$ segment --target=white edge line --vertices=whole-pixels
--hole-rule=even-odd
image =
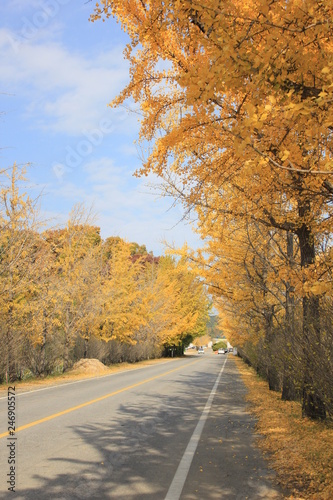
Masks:
[[[192,435],[184,453],[171,484],[164,500],[179,500],[181,494],[197,447],[206,421],[211,408],[214,397],[227,360],[226,358],[217,378],[208,399],[204,409],[200,417],[196,427]]]
[[[46,390],[51,389],[61,388],[61,387],[94,380],[112,376],[115,375],[145,368],[148,368],[156,365],[154,364],[140,367],[132,368],[128,370],[121,370],[121,371],[99,376],[87,378],[71,382],[63,383],[56,385],[33,390],[15,394],[16,397]],[[177,361],[184,358],[176,358],[171,361]],[[7,399],[7,395],[0,398],[0,400]],[[165,361],[158,366],[166,364],[170,361]]]

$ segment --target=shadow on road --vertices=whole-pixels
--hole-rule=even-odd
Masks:
[[[76,436],[67,447],[36,470],[34,477],[39,479],[41,486],[36,489],[20,487],[15,499],[75,499],[163,500],[186,447],[205,405],[223,360],[211,358],[216,367],[211,373],[204,372],[204,364],[200,363],[195,367],[190,381],[185,375],[173,374],[170,393],[170,381],[160,378],[152,391],[145,386],[133,390],[132,397],[128,393],[114,414],[108,401],[96,405],[97,419],[84,425],[75,424],[71,426]],[[219,499],[233,500],[283,498],[279,496],[269,496],[270,483],[262,460],[253,446],[253,420],[244,410],[244,387],[237,374],[233,363],[228,361],[200,442],[181,498],[202,500]],[[48,480],[43,476],[43,465],[52,470],[54,477]]]

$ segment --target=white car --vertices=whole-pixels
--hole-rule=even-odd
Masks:
[[[218,354],[225,354],[225,349],[224,348],[220,348],[219,350],[218,348]]]
[[[198,354],[204,354],[204,349],[203,348],[199,348],[198,350]]]

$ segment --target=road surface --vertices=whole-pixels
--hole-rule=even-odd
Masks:
[[[0,398],[0,498],[74,500],[78,499],[157,500],[203,500],[218,499],[237,500],[280,499],[283,495],[271,484],[270,472],[253,445],[254,421],[245,410],[244,396],[245,389],[239,377],[231,355],[215,355],[208,352],[203,355],[194,355],[133,370],[16,395],[15,404],[16,431],[14,436],[8,436],[8,398]],[[8,490],[10,478],[15,486],[15,494]]]

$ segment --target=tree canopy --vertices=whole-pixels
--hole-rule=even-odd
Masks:
[[[331,248],[333,192],[332,135],[333,52],[332,37],[333,2],[308,0],[249,0],[245,1],[199,0],[112,0],[102,0],[97,3],[92,20],[114,16],[131,38],[124,53],[130,64],[130,82],[110,104],[117,106],[130,98],[140,106],[142,115],[140,139],[151,143],[151,151],[137,174],[146,175],[152,171],[163,179],[165,193],[181,200],[187,210],[196,210],[199,231],[208,244],[199,257],[226,315],[227,303],[246,302],[246,318],[264,317],[266,340],[271,338],[275,326],[280,324],[283,309],[289,337],[294,330],[295,306],[301,308],[301,335],[305,369],[301,372],[304,414],[322,418],[332,409],[331,393],[317,384],[318,372],[312,361],[313,346],[309,339],[315,338],[316,345],[325,346],[324,359],[329,358],[331,347],[325,351],[327,332],[321,321],[321,297],[331,300],[332,253]],[[236,276],[225,269],[230,264]],[[231,246],[240,242],[240,249]]]

